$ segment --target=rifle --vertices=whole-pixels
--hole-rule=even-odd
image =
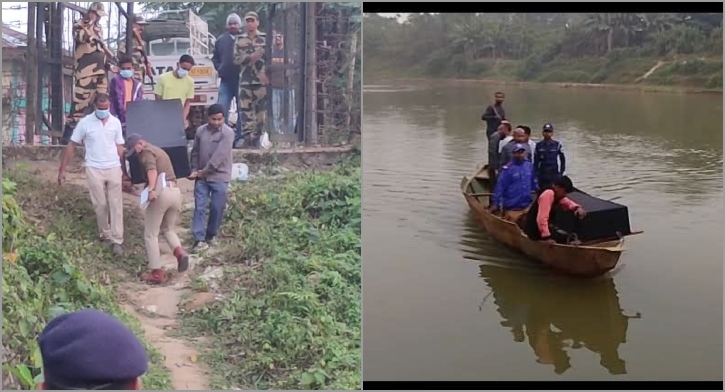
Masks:
[[[139,50],[143,58],[144,64],[145,69],[146,67],[146,73],[151,82],[153,88],[155,84],[150,63],[144,49]],[[139,43],[143,43],[143,40],[138,30],[134,29],[133,32],[135,37]]]
[[[96,38],[92,38],[92,42],[101,48],[105,54],[109,57],[108,61],[110,65],[118,66],[118,60],[114,54],[108,49],[102,41]],[[86,25],[89,20],[83,18],[79,24],[82,29],[91,37],[95,37],[95,32],[93,31]]]

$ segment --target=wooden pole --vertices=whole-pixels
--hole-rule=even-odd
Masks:
[[[51,3],[50,28],[50,38],[49,42],[50,54],[52,59],[50,77],[50,88],[51,126],[52,144],[58,144],[63,131],[63,118],[65,113],[64,104],[63,84],[64,80],[63,71],[64,67],[63,62],[63,4],[59,2]]]
[[[276,11],[276,7],[275,3],[266,3],[268,12],[266,12],[265,19],[265,24],[264,28],[267,34],[267,38],[265,42],[265,55],[263,58],[266,64],[267,69],[268,71],[273,59],[272,52],[272,45],[274,38],[272,34],[273,20]],[[263,131],[271,134],[272,125],[274,121],[273,108],[272,89],[268,87],[267,90],[266,112],[265,121],[263,125]]]
[[[317,34],[316,17],[317,3],[313,2],[305,3],[306,11],[305,35],[306,39],[305,46],[306,63],[305,70],[305,83],[306,87],[305,96],[305,144],[309,145],[313,145],[317,144],[318,129],[317,120],[317,63],[316,58]]]
[[[134,14],[134,2],[127,2],[127,11],[126,20],[127,24],[126,29],[126,37],[125,41],[126,45],[126,54],[132,57],[133,53],[133,49],[134,45],[133,38]]]
[[[38,63],[36,41],[35,30],[36,32],[36,10],[38,2],[28,2],[28,18],[27,35],[28,39],[26,49],[26,81],[25,96],[26,100],[25,109],[25,143],[32,145],[34,142],[35,128],[38,117],[36,112],[37,104],[36,106],[37,99],[36,95],[38,82]]]
[[[44,88],[46,79],[45,75],[48,67],[48,56],[46,52],[47,42],[47,38],[45,47],[43,43],[45,22],[47,14],[46,9],[50,3],[37,2],[36,7],[36,47],[37,74],[36,95],[35,99],[36,108],[35,135],[43,135],[43,119],[45,115],[43,108],[45,99]]]

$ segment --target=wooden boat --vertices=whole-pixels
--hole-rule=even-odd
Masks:
[[[556,270],[570,275],[584,277],[593,277],[602,275],[615,268],[624,250],[624,237],[590,243],[574,244],[553,244],[529,239],[517,224],[506,220],[489,212],[489,199],[492,194],[492,188],[488,174],[487,165],[479,165],[472,175],[464,177],[461,182],[461,190],[467,202],[488,234],[496,240],[531,257]],[[639,231],[630,235],[643,233]]]

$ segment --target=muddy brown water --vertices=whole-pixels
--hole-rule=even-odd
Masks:
[[[480,117],[487,100],[498,88],[485,85],[432,86],[367,85],[364,92],[363,175],[364,380],[722,380],[723,280],[723,96],[531,87],[505,87],[507,113],[514,123],[532,126],[537,137],[545,121],[555,124],[555,138],[564,143],[569,174],[580,189],[629,206],[632,228],[644,230],[645,234],[628,238],[620,265],[611,275],[593,280],[576,280],[559,277],[491,240],[472,216],[459,190],[460,178],[486,157],[487,140]]]

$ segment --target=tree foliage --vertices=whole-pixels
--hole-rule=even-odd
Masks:
[[[685,55],[713,57],[722,55],[722,13],[693,14],[677,13],[590,13],[556,14],[492,13],[480,14],[447,13],[443,14],[411,14],[404,23],[375,14],[365,14],[365,63],[384,68],[420,69],[422,73],[433,76],[458,76],[481,73],[494,62],[517,60],[518,64],[515,75],[518,79],[527,80],[537,75],[552,62],[587,58],[636,57],[654,57],[670,59]]]
[[[218,35],[224,32],[227,16],[232,13],[236,13],[242,18],[246,12],[252,11],[257,12],[260,18],[260,29],[264,30],[268,15],[272,6],[282,6],[286,3],[243,2],[143,2],[145,9],[157,11],[166,10],[181,10],[190,9],[204,19],[209,25],[209,30],[213,35]],[[357,15],[361,15],[354,20],[359,24],[362,22],[362,3],[342,2],[326,2],[324,7],[347,8],[358,10]]]

